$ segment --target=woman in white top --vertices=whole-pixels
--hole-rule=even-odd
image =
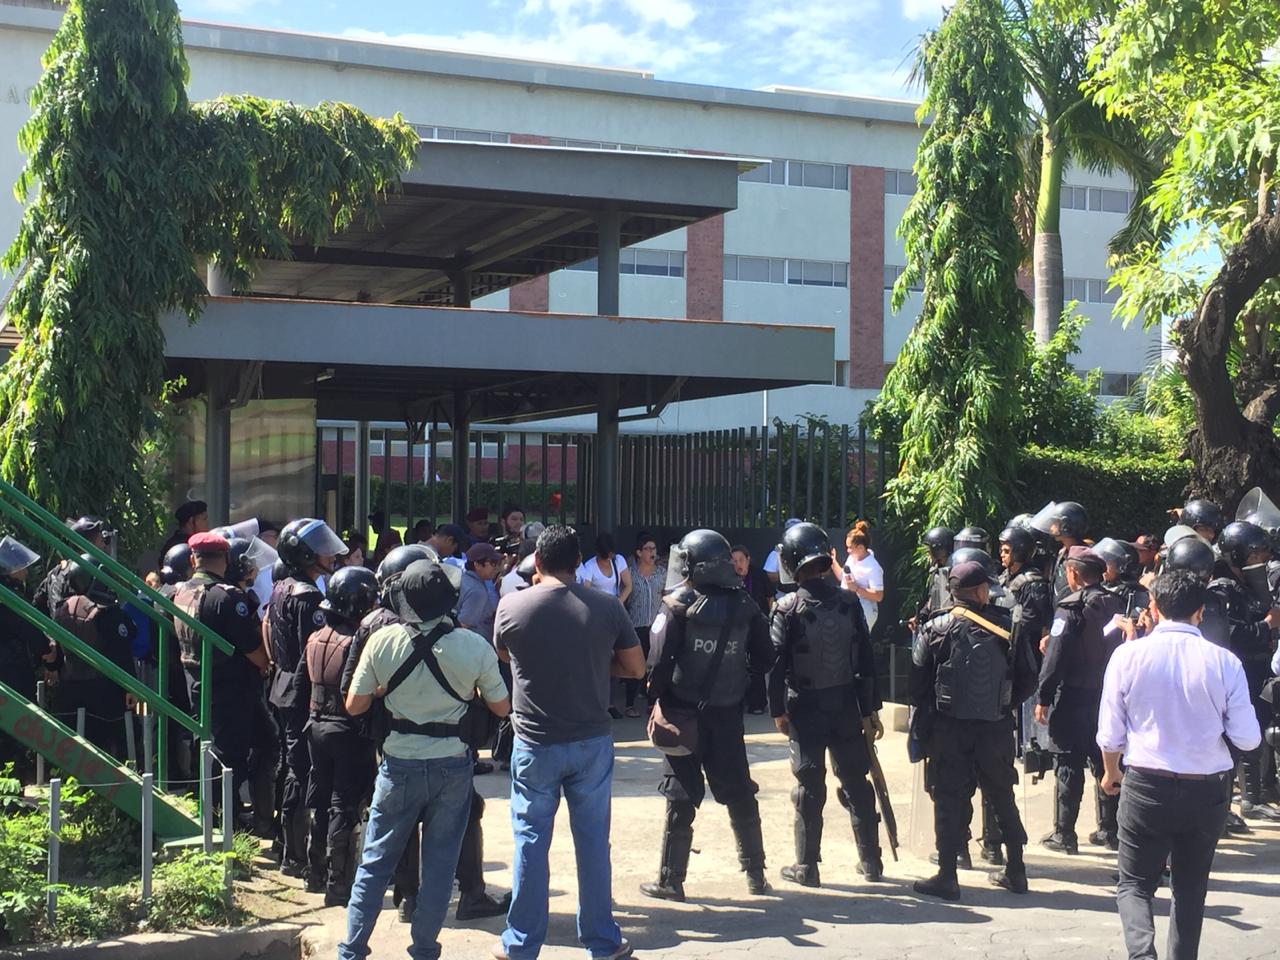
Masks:
[[[843,587],[857,595],[862,606],[869,630],[874,627],[878,614],[878,603],[884,599],[884,572],[870,548],[871,544],[870,527],[866,521],[858,521],[846,536],[848,556],[844,566]]]
[[[615,541],[611,534],[602,533],[597,536],[595,543],[596,554],[581,565],[577,572],[578,582],[615,596],[625,604],[632,591],[632,580],[626,559],[617,554]]]

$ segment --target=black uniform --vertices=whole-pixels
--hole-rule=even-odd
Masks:
[[[341,681],[356,627],[332,615],[326,625],[310,637],[304,654],[311,687],[309,738],[311,769],[306,805],[313,811],[309,848],[309,879],[315,887],[325,880],[327,905],[347,904],[359,852],[352,850],[352,837],[364,803],[370,798],[376,772],[375,743],[364,734],[363,725],[347,714]]]
[[[52,618],[56,616],[58,610],[64,600],[74,592],[70,584],[71,565],[69,561],[63,560],[53,567],[36,589],[32,602],[35,607]]]
[[[763,569],[752,567],[743,582],[744,588],[756,603],[762,614],[767,614],[771,606],[775,592],[775,588]],[[767,711],[766,671],[758,675],[752,674],[745,699],[746,710],[753,713],[762,713]]]
[[[311,634],[325,625],[325,617],[319,606],[323,596],[312,581],[291,575],[275,583],[268,607],[269,632],[275,671],[268,702],[277,710],[284,739],[285,777],[280,809],[283,850],[282,863],[300,872],[305,869],[307,840],[305,799],[310,771],[310,755],[305,729],[310,717],[310,685],[304,661],[305,645]]]
[[[838,799],[849,810],[862,864],[879,864],[880,855],[875,794],[869,779],[870,758],[861,721],[880,710],[873,647],[858,598],[824,578],[807,580],[776,604],[771,619],[771,637],[777,659],[769,680],[770,713],[775,717],[786,715],[790,724],[791,767],[798,783],[791,793],[796,810],[795,833],[797,865],[813,878],[817,878],[826,791],[826,753],[830,752],[833,769],[840,784]]]
[[[1263,599],[1233,577],[1223,577],[1210,582],[1209,595],[1218,599],[1224,613],[1227,638],[1225,646],[1241,660],[1260,728],[1265,730],[1270,726],[1273,706],[1261,697],[1264,687],[1272,675],[1270,665],[1273,649],[1271,630],[1265,619],[1270,608]],[[1240,753],[1238,759],[1242,803],[1249,806],[1262,804],[1265,744],[1252,750]]]
[[[206,571],[198,570],[190,580],[178,585],[172,600],[179,608],[226,640],[235,649],[232,655],[213,649],[210,670],[211,737],[214,751],[233,772],[233,788],[237,795],[242,785],[255,773],[250,752],[260,766],[270,760],[271,724],[261,701],[261,671],[247,658],[261,647],[261,626],[255,598],[241,588]],[[202,640],[199,634],[179,618],[174,627],[187,694],[194,714],[198,715],[201,700]]]
[[[1148,590],[1135,579],[1127,579],[1104,585],[1104,588],[1118,598],[1122,606],[1121,613],[1127,618],[1135,619],[1144,611],[1148,609],[1150,597]]]
[[[774,660],[767,622],[747,590],[710,587],[695,588],[687,584],[666,597],[651,630],[651,660],[654,665],[648,692],[670,716],[697,714],[698,743],[688,756],[664,756],[664,774],[658,790],[667,800],[659,884],[678,889],[685,879],[693,836],[693,821],[709,786],[715,800],[727,807],[736,840],[741,870],[762,872],[765,864],[756,786],[751,777],[744,741],[743,702],[750,685],[764,677]]]
[[[929,622],[916,637],[909,695],[917,712],[919,737],[926,743],[935,816],[935,836],[941,872],[954,878],[956,859],[967,847],[974,789],[981,785],[984,799],[991,804],[1001,837],[1008,848],[1010,869],[1018,869],[1027,838],[1013,795],[1016,782],[1014,711],[1035,688],[1035,671],[1025,635],[1015,631],[1012,611],[991,604],[981,608],[964,601]]]
[[[37,671],[46,664],[43,659],[50,649],[48,637],[7,607],[0,607],[0,681],[31,702],[35,702],[37,693]],[[12,761],[20,773],[26,773],[29,752],[7,734],[0,734],[0,765]],[[24,595],[24,585],[19,581],[6,577],[0,577],[0,583],[20,596]]]
[[[125,693],[117,684],[70,650],[65,651],[57,693],[57,711],[63,721],[74,727],[79,708],[85,710],[85,738],[105,752],[117,758],[123,756]],[[133,622],[115,602],[100,602],[81,595],[64,598],[54,615],[55,621],[97,652],[131,675],[133,666],[132,647],[136,632]]]
[[[1109,658],[1123,638],[1119,631],[1104,635],[1104,629],[1123,608],[1119,599],[1096,583],[1066,596],[1057,605],[1039,680],[1038,704],[1051,708],[1048,723],[1051,750],[1055,753],[1056,794],[1055,836],[1069,848],[1076,844],[1076,827],[1084,786],[1084,771],[1086,763],[1097,781],[1102,777],[1102,758],[1096,742],[1103,679]],[[1098,828],[1110,843],[1117,837],[1118,798],[1105,796],[1098,788]]]

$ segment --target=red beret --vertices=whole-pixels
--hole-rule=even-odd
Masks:
[[[483,507],[476,507],[467,513],[466,518],[468,522],[477,522],[483,520],[488,520],[489,516],[489,512],[487,508]]]
[[[213,532],[204,532],[195,534],[188,539],[187,546],[196,554],[202,554],[225,553],[229,551],[229,541],[223,537]]]

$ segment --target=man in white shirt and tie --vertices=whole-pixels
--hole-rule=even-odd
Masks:
[[[1167,858],[1171,867],[1172,901],[1167,953],[1170,960],[1196,960],[1209,872],[1229,808],[1234,765],[1228,744],[1243,752],[1258,746],[1261,734],[1240,659],[1203,638],[1198,628],[1203,612],[1205,587],[1190,572],[1178,570],[1162,574],[1151,586],[1151,612],[1157,624],[1150,635],[1124,644],[1112,654],[1105,676],[1097,738],[1104,760],[1103,790],[1110,795],[1120,794],[1118,907],[1130,960],[1156,959],[1152,902]]]

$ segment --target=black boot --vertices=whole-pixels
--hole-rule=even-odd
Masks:
[[[657,883],[641,883],[640,890],[643,895],[653,898],[681,902],[685,900],[683,884],[686,877],[693,836],[692,825],[694,809],[691,804],[676,804],[669,801],[667,808],[667,822],[664,829],[659,876]]]
[[[807,814],[802,812],[804,789],[799,786],[793,788],[792,796],[797,810],[794,826],[796,861],[793,865],[781,868],[782,879],[804,886],[815,888],[820,886],[819,863],[823,823],[820,806]]]
[[[800,863],[781,868],[781,875],[783,879],[806,887],[817,888],[821,886],[819,869],[817,863],[809,864]]]
[[[881,849],[879,845],[879,816],[865,819],[859,822],[855,815],[853,829],[860,862],[857,866],[857,872],[869,881],[876,882],[883,880],[884,872]]]
[[[259,765],[254,771],[250,780],[250,793],[253,812],[253,834],[259,838],[270,839],[275,835],[275,808],[274,771],[265,763]]]
[[[350,855],[349,843],[344,839],[329,852],[327,880],[324,903],[326,907],[347,906],[349,900],[353,878],[353,866]]]
[[[1006,844],[1008,854],[1004,870],[989,874],[989,880],[993,885],[1017,894],[1024,894],[1028,892],[1028,886],[1022,846],[1013,844]]]
[[[505,915],[510,907],[511,894],[507,893],[501,900],[494,898],[483,890],[477,893],[461,894],[456,908],[455,917],[458,921],[464,922],[472,920]]]
[[[747,876],[748,892],[752,895],[766,895],[771,891],[765,876],[765,856],[758,808],[752,798],[752,811],[745,811],[735,818],[733,809],[730,810],[731,824],[735,837],[740,866]]]
[[[961,895],[957,876],[955,851],[945,852],[939,851],[938,862],[939,869],[937,874],[931,878],[914,881],[913,888],[915,892],[953,902],[959,900]]]

